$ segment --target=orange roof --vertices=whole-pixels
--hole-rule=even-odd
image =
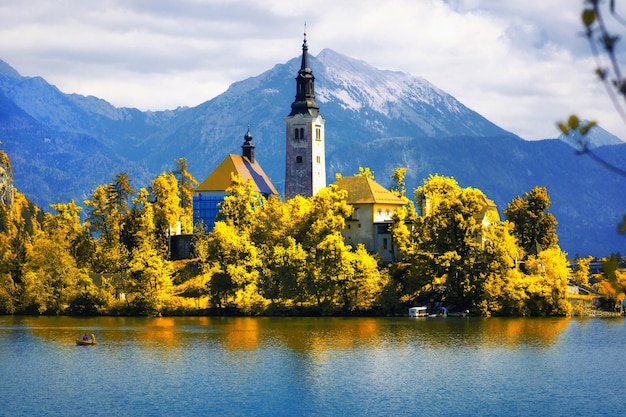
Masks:
[[[382,186],[370,178],[363,176],[350,176],[337,179],[335,183],[340,189],[348,191],[347,203],[352,204],[379,204],[404,205],[402,199],[398,197]]]
[[[274,194],[278,195],[277,191],[267,176],[262,169],[258,162],[252,162],[247,158],[240,155],[229,154],[207,178],[196,188],[196,192],[209,191],[224,191],[232,185],[231,174],[239,174],[245,183],[251,179],[255,185],[255,191],[259,192],[265,195]]]

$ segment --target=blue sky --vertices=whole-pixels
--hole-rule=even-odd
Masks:
[[[162,110],[197,105],[225,91],[231,83],[256,75],[299,55],[305,21],[310,52],[314,55],[325,48],[365,61],[377,68],[402,71],[423,77],[498,125],[527,139],[541,139],[559,136],[555,123],[574,113],[584,118],[594,119],[613,134],[626,139],[626,124],[620,119],[593,73],[595,66],[589,48],[581,34],[580,14],[584,1],[560,0],[501,1],[497,0],[318,0],[312,1],[258,0],[30,0],[22,2],[0,0],[0,57],[24,76],[41,76],[64,92],[98,96],[117,106],[134,107],[144,110]]]

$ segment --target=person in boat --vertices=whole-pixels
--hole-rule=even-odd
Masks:
[[[82,340],[84,341],[88,341],[89,339],[89,338],[86,334],[82,336]]]

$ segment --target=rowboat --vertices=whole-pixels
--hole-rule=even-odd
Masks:
[[[90,338],[86,335],[82,336],[82,338],[76,339],[76,345],[95,345],[98,343],[94,334],[91,334]]]

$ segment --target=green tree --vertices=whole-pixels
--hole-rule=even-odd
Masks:
[[[184,234],[190,234],[193,230],[193,195],[198,182],[195,178],[189,171],[187,161],[185,158],[180,158],[176,160],[176,168],[173,174],[177,177],[180,202],[180,206],[182,210],[181,219],[180,217],[182,232]]]
[[[484,231],[484,236],[488,244],[484,245],[481,255],[481,261],[484,266],[482,272],[484,279],[482,286],[482,299],[475,307],[484,315],[522,315],[526,314],[525,305],[527,298],[523,281],[524,275],[517,267],[517,260],[522,257],[523,252],[518,246],[515,238],[512,234],[513,225],[506,221],[493,224]]]
[[[138,314],[154,314],[168,307],[172,307],[172,264],[166,260],[168,255],[167,246],[170,230],[176,223],[181,210],[178,202],[177,182],[172,174],[162,174],[153,180],[150,187],[150,192],[143,187],[132,201],[132,208],[124,220],[124,238],[122,247],[127,258],[127,265],[120,270],[120,275],[123,279],[122,283],[131,311]]]
[[[359,244],[355,250],[348,253],[348,260],[351,264],[348,270],[351,274],[345,274],[345,282],[339,282],[340,300],[344,311],[366,311],[375,307],[383,291],[389,283],[389,278],[385,270],[379,270],[377,259],[366,251],[364,246]]]
[[[91,195],[91,199],[83,201],[88,208],[88,220],[96,245],[93,266],[93,271],[97,273],[106,273],[113,274],[112,285],[115,289],[116,293],[125,294],[130,290],[132,292],[133,286],[128,275],[128,267],[132,251],[136,246],[135,236],[138,226],[133,223],[137,214],[132,212],[137,208],[129,206],[129,200],[134,191],[130,184],[130,179],[124,172],[116,175],[111,183],[98,186]],[[130,299],[126,298],[127,304]]]
[[[152,204],[154,220],[153,225],[160,251],[165,254],[169,252],[171,235],[173,230],[176,231],[180,224],[184,211],[180,204],[179,190],[177,181],[173,174],[166,174],[165,173],[156,177],[151,183],[150,190],[155,200]]]
[[[592,255],[587,257],[574,259],[577,267],[572,275],[572,279],[575,283],[587,286],[589,285],[590,268],[590,264],[593,259]]]
[[[407,168],[402,168],[398,167],[393,170],[392,178],[393,184],[390,191],[399,197],[407,200],[406,193],[406,183],[405,181]]]
[[[237,229],[250,231],[253,215],[256,209],[263,206],[265,202],[265,198],[259,192],[255,191],[255,186],[251,179],[244,182],[240,176],[236,174],[232,174],[231,178],[232,184],[226,191],[227,195],[224,200],[220,205],[220,210],[216,220],[224,221]]]
[[[595,284],[594,287],[598,293],[605,301],[605,307],[612,309],[621,301],[624,299],[624,294],[626,291],[626,273],[620,271],[621,255],[619,254],[612,254],[608,257],[603,259],[603,268],[598,280]]]
[[[238,291],[246,291],[246,287],[250,285],[256,286],[260,264],[257,249],[246,232],[237,229],[234,225],[224,221],[217,221],[213,230],[206,237],[206,249],[207,259],[204,259],[205,271],[213,273],[209,284],[209,291],[213,304],[221,308],[225,306],[228,301],[233,299]]]
[[[40,233],[43,220],[43,212],[33,204],[21,193],[15,191],[13,204],[10,210],[5,204],[0,204],[0,219],[1,223],[0,240],[0,312],[12,313],[17,312],[24,312],[24,298],[27,287],[26,266],[32,256],[32,246],[33,237]]]
[[[129,202],[131,197],[135,192],[131,185],[131,181],[127,173],[124,172],[116,174],[111,185],[109,185],[113,207],[123,216],[127,214],[129,210]]]
[[[526,276],[527,283],[526,290],[528,297],[526,304],[529,314],[537,316],[562,315],[570,313],[571,309],[570,305],[566,300],[566,293],[570,272],[570,266],[565,253],[561,251],[558,246],[553,246],[535,255],[529,256],[526,262],[527,269],[529,273]]]
[[[550,213],[549,209],[551,204],[550,198],[545,187],[539,187],[537,186],[529,192],[525,192],[523,197],[517,197],[510,202],[504,212],[506,218],[514,224],[513,234],[518,238],[519,245],[527,252],[532,252],[532,248],[538,244],[541,249],[546,249],[551,248],[557,245],[558,237],[556,233],[556,228],[557,222],[554,216]]]
[[[414,192],[421,216],[406,209],[397,211],[392,229],[393,238],[401,253],[401,261],[394,266],[391,272],[398,285],[400,299],[413,302],[443,299],[451,308],[468,309],[485,315],[496,314],[506,314],[503,286],[507,285],[507,281],[515,278],[508,272],[515,264],[515,259],[520,256],[520,252],[511,234],[512,224],[498,222],[496,217],[490,216],[489,202],[481,191],[473,188],[461,188],[453,178],[432,175]]]
[[[254,213],[250,230],[252,240],[258,249],[262,264],[259,270],[259,293],[276,304],[290,303],[297,299],[301,302],[304,289],[302,285],[306,269],[306,263],[307,255],[301,242],[296,241],[294,231],[300,228],[310,208],[309,200],[299,196],[283,202],[277,198],[269,198],[264,205],[258,208]]]
[[[453,179],[434,176],[425,181],[424,185],[416,190],[416,199],[421,200],[423,205],[422,211],[426,214],[420,223],[425,249],[432,253],[433,269],[437,272],[437,276],[446,275],[446,299],[449,304],[462,308],[474,308],[482,298],[482,281],[480,271],[483,266],[480,262],[483,229],[482,220],[476,216],[482,212],[487,203],[482,192],[471,188],[461,189]]]
[[[331,263],[335,260],[339,262],[342,258],[342,253],[347,249],[343,243],[341,232],[345,226],[345,220],[352,213],[353,209],[346,201],[347,194],[346,190],[340,190],[333,184],[321,190],[315,195],[309,198],[310,209],[296,227],[294,237],[307,254],[307,267],[303,283],[306,294],[312,297],[320,308],[323,303],[332,304],[333,296],[336,288],[333,282],[336,277],[335,273],[337,266]]]
[[[85,283],[89,283],[90,279],[85,270],[77,268],[75,260],[71,255],[68,246],[59,242],[55,235],[41,233],[34,240],[33,250],[25,269],[28,279],[26,289],[27,293],[23,295],[27,311],[31,312],[55,314],[63,313],[71,301],[79,292]]]
[[[255,298],[250,294],[258,292],[258,280],[261,263],[258,249],[251,238],[252,224],[256,215],[261,212],[266,200],[262,195],[254,190],[254,185],[252,181],[244,182],[239,175],[232,174],[232,185],[226,191],[227,195],[221,204],[218,218],[212,231],[207,234],[199,234],[196,238],[196,249],[199,255],[199,260],[203,267],[203,272],[209,276],[208,289],[212,304],[220,308],[237,301],[247,302]]]
[[[96,290],[89,275],[88,263],[82,258],[77,246],[85,234],[87,226],[81,224],[80,217],[81,208],[73,200],[68,203],[51,204],[51,208],[57,213],[46,213],[43,226],[44,233],[38,235],[33,248],[33,256],[28,266],[30,270],[35,271],[42,281],[42,287],[50,290],[46,302],[46,311],[54,313],[62,313],[72,301],[82,293]]]

